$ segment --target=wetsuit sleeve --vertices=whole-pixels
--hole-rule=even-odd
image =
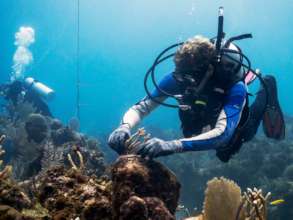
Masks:
[[[131,107],[124,115],[122,120],[122,124],[126,124],[130,128],[132,128],[139,124],[142,120],[145,117],[156,108],[159,104],[154,101],[148,96],[147,96]],[[171,94],[176,94],[179,92],[179,88],[176,81],[173,77],[172,73],[171,73],[167,75],[160,81],[159,86],[159,88],[164,91]],[[168,98],[157,89],[155,89],[151,94],[152,97],[161,102]]]
[[[241,116],[243,110],[245,105],[247,92],[246,87],[243,82],[239,82],[232,87],[229,91],[225,99],[224,107],[220,113],[215,126],[212,130],[193,137],[184,139],[180,139],[182,146],[182,151],[197,151],[204,150],[215,149],[221,146],[225,146],[229,142],[239,123]]]

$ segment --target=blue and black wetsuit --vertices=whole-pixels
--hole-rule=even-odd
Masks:
[[[224,147],[229,144],[238,126],[246,103],[247,91],[246,85],[241,80],[233,85],[226,91],[220,88],[214,87],[212,91],[207,95],[208,103],[207,108],[213,108],[217,107],[217,109],[204,109],[205,115],[198,115],[196,111],[192,113],[188,112],[180,111],[179,114],[182,124],[183,133],[185,138],[180,139],[183,147],[183,151],[197,151],[213,149],[217,149],[221,147]],[[128,124],[130,128],[135,126],[147,115],[159,105],[156,102],[152,101],[148,96],[130,108],[123,118],[123,123]],[[182,87],[178,81],[176,81],[172,74],[168,74],[163,78],[159,84],[160,88],[168,93],[175,95],[182,94]],[[164,101],[167,97],[162,94],[157,90],[152,92],[152,97],[158,99],[156,100]],[[214,100],[218,102],[217,104],[213,103]]]

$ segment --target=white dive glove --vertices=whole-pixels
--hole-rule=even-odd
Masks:
[[[138,147],[135,152],[143,157],[145,157],[147,156],[151,158],[162,156],[164,156],[179,152],[182,152],[183,149],[181,141],[177,140],[170,141],[166,141],[156,138],[152,138],[143,144]]]
[[[119,154],[123,154],[123,153],[125,149],[125,143],[127,139],[129,139],[131,134],[129,126],[127,124],[123,124],[121,125],[111,133],[108,139],[108,145],[113,149]]]

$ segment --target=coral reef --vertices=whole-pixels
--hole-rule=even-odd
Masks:
[[[77,149],[76,153],[79,159],[79,164],[74,163],[72,158],[69,153],[67,158],[70,158],[72,169],[67,169],[63,167],[53,167],[42,173],[32,179],[19,184],[10,178],[12,169],[12,166],[6,166],[0,173],[0,219],[28,219],[32,220],[47,219],[66,219],[80,217],[83,219],[111,219],[111,205],[110,201],[111,197],[110,189],[111,183],[109,180],[93,176],[89,176],[82,174],[85,167],[83,156]],[[5,136],[0,137],[0,144],[4,142]],[[24,189],[30,193],[32,198],[29,198]],[[0,146],[0,155],[4,154],[1,145]]]
[[[131,216],[131,210],[135,209],[146,210],[153,210],[151,211],[145,211],[145,215],[146,219],[150,218],[151,220],[155,215],[159,219],[173,219],[172,215],[175,213],[179,198],[180,185],[173,173],[172,173],[158,162],[151,160],[147,160],[135,155],[126,155],[119,158],[112,168],[113,194],[112,200],[114,216],[117,217],[122,215],[125,216]],[[156,209],[151,209],[151,207],[156,207]],[[129,207],[128,210],[124,207]]]
[[[79,163],[79,157],[76,151],[79,151],[83,156],[83,162],[86,169],[85,169],[88,175],[94,174],[98,176],[102,175],[105,170],[105,165],[104,161],[103,154],[99,149],[99,145],[97,141],[86,137],[82,146],[75,142],[70,142],[65,144],[61,146],[56,146],[51,142],[45,142],[43,146],[42,156],[41,161],[41,170],[42,172],[53,166],[64,165],[69,168],[71,165],[68,159],[68,154],[70,154],[71,158],[74,163]]]
[[[179,193],[180,185],[174,174],[158,162],[151,160],[147,160],[135,155],[126,155],[119,158],[111,167],[111,179],[105,175],[98,177],[93,174],[89,175],[87,170],[86,161],[79,147],[74,144],[66,155],[68,165],[57,164],[46,165],[47,169],[44,169],[35,176],[25,181],[18,183],[11,179],[11,169],[4,168],[1,172],[3,178],[0,178],[0,219],[45,220],[56,219],[107,220],[118,219],[122,220],[131,219],[140,219],[175,220],[175,213],[179,198]],[[96,143],[92,140],[89,144],[94,147]],[[5,139],[3,135],[1,142]],[[51,142],[50,146],[55,147]],[[1,154],[5,153],[1,150]]]
[[[0,140],[0,156],[5,156],[0,172],[0,219],[79,219],[84,220],[93,219],[165,219],[175,219],[175,213],[178,205],[180,184],[176,177],[181,181],[182,187],[180,202],[190,209],[196,207],[199,211],[204,203],[204,212],[199,216],[191,218],[195,220],[224,219],[235,219],[235,214],[239,220],[246,219],[266,219],[268,212],[269,219],[280,220],[293,218],[293,141],[292,136],[293,125],[287,127],[289,134],[288,139],[279,143],[260,137],[244,145],[239,153],[227,164],[220,163],[211,152],[196,152],[169,156],[158,161],[144,159],[134,155],[127,155],[120,157],[107,171],[104,161],[104,157],[98,141],[78,132],[77,126],[66,127],[59,120],[37,114],[32,106],[28,103],[22,103],[18,105],[7,106],[7,115],[0,115],[0,134],[6,134]],[[241,196],[240,188],[233,182],[222,178],[212,179],[216,176],[223,176],[236,182],[244,189],[250,186],[261,188],[266,192],[272,191],[273,199],[285,199],[284,203],[277,206],[267,206],[267,198],[257,189],[250,189]],[[127,153],[131,154],[136,146],[147,140],[149,136],[144,129],[139,129],[127,143]],[[168,139],[174,138],[177,133],[170,130],[162,135],[157,128],[156,136]],[[171,168],[177,176],[164,167],[161,162]],[[211,179],[205,194],[203,194],[206,182]],[[111,173],[110,178],[104,175]],[[212,214],[216,209],[217,215]],[[18,183],[21,179],[26,181]],[[5,155],[3,148],[7,151]]]
[[[111,178],[104,176],[88,175],[85,159],[79,147],[75,145],[71,147],[72,151],[66,154],[68,165],[51,166],[29,180],[19,183],[12,180],[9,174],[2,176],[6,179],[0,179],[0,219],[45,220],[69,219],[92,220],[126,220],[130,219],[141,220],[175,220],[175,213],[178,208],[180,184],[174,174],[159,162],[134,155],[126,155],[119,157],[111,167]],[[205,194],[204,208],[202,214],[188,219],[193,220],[230,220],[267,220],[267,210],[268,196],[263,196],[262,191],[255,188],[253,190],[249,189],[241,197],[241,191],[238,185],[232,181],[224,178],[215,178],[208,182]],[[139,133],[138,138],[144,139],[145,133]],[[132,139],[129,144],[137,143],[138,139]],[[3,136],[0,141],[3,142]]]
[[[0,172],[0,218],[5,215],[9,220],[8,216],[10,216],[12,220],[14,215],[16,220],[19,213],[15,210],[20,210],[24,208],[29,208],[32,204],[30,199],[10,177],[12,172],[12,167],[10,166],[5,166],[5,168],[1,171]],[[2,150],[3,149],[1,145],[6,137],[3,134],[0,138],[0,156],[4,154],[6,152]],[[2,161],[0,161],[0,164],[2,164]],[[4,216],[3,219],[5,219]]]
[[[20,191],[15,191],[10,195],[15,200],[4,200],[2,196],[2,181],[0,191],[1,195],[0,204],[0,215],[7,216],[15,216],[10,219],[29,219],[33,220],[44,219],[61,219],[102,220],[119,219],[123,220],[130,219],[142,219],[175,220],[174,214],[178,203],[180,185],[173,174],[157,162],[144,160],[136,156],[123,156],[112,166],[112,181],[105,176],[98,178],[94,175],[90,176],[86,175],[84,169],[82,156],[79,154],[80,163],[76,163],[71,160],[72,168],[68,170],[61,166],[51,168],[25,183],[21,183],[21,187],[26,188],[26,191],[30,191],[31,201],[16,183],[7,191],[12,192],[13,186]],[[19,194],[24,196],[21,198],[27,198],[27,203],[20,199]]]
[[[98,179],[94,176],[90,176],[84,175],[80,169],[74,169],[67,170],[62,167],[56,167],[49,170],[41,176],[36,178],[35,186],[35,190],[37,194],[37,197],[41,205],[48,210],[53,219],[63,216],[69,219],[79,217],[83,219],[110,219],[111,213],[111,201],[110,203],[111,195],[111,182],[107,179],[102,178]]]
[[[0,193],[1,197],[0,202],[0,220],[3,215],[12,216],[18,216],[10,219],[29,219],[33,220],[46,219],[74,219],[78,217],[85,220],[90,219],[111,219],[111,195],[110,191],[111,187],[110,181],[102,178],[98,179],[94,176],[90,177],[82,174],[80,170],[72,169],[68,170],[63,167],[57,167],[49,169],[45,174],[35,177],[34,181],[30,181],[26,186],[32,191],[32,200],[29,200],[28,196],[15,184],[6,185],[2,182],[0,184]],[[5,185],[6,189],[2,189]],[[5,197],[5,191],[7,195]]]
[[[100,145],[98,141],[83,134],[75,131],[64,125],[57,119],[56,119],[36,113],[36,109],[30,103],[19,101],[15,103],[9,103],[5,106],[7,111],[1,116],[0,131],[8,137],[4,148],[9,149],[9,152],[6,156],[6,162],[10,164],[14,167],[13,172],[14,179],[20,180],[24,180],[34,176],[41,172],[45,171],[52,166],[65,165],[68,169],[70,165],[67,159],[67,155],[71,153],[73,161],[78,161],[78,157],[76,153],[77,149],[83,156],[86,169],[88,175],[94,174],[98,176],[103,174],[105,170],[104,156],[100,149]]]
[[[165,219],[173,220],[179,197],[179,191],[180,185],[173,174],[157,162],[143,159],[137,156],[122,156],[116,161],[111,170],[112,180],[105,177],[98,178],[85,175],[82,155],[77,151],[79,159],[79,163],[74,163],[70,154],[67,155],[73,169],[67,170],[62,167],[58,167],[52,168],[41,175],[35,178],[34,189],[36,195],[40,203],[50,214],[53,219],[64,217],[68,218],[95,219]]]

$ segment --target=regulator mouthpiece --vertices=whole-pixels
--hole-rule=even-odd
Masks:
[[[26,87],[31,89],[38,94],[43,98],[49,101],[53,99],[55,95],[55,94],[54,90],[53,90],[47,86],[31,77],[27,77],[29,78],[26,78],[24,82],[25,82]]]

